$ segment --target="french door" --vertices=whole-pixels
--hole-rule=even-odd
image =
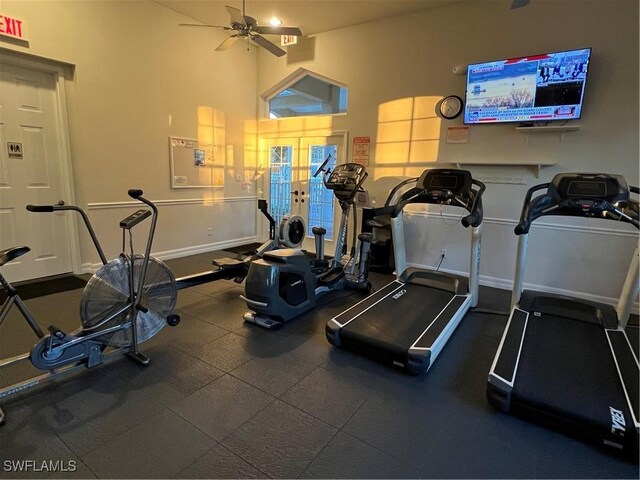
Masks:
[[[284,215],[295,214],[303,217],[306,224],[306,233],[303,248],[309,251],[315,251],[314,237],[311,229],[316,226],[323,226],[327,231],[325,238],[325,253],[332,255],[335,248],[335,240],[341,212],[332,192],[326,189],[322,182],[322,172],[315,177],[313,175],[327,158],[329,158],[328,166],[332,168],[339,163],[344,163],[344,151],[345,139],[343,135],[316,137],[293,137],[262,140],[267,157],[269,167],[268,184],[263,186],[263,191],[269,202],[269,211],[278,223]]]

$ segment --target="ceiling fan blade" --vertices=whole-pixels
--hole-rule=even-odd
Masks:
[[[276,45],[265,38],[258,35],[253,34],[249,37],[260,46],[264,48],[276,56],[280,57],[286,54],[286,52]]]
[[[522,7],[528,4],[529,2],[529,0],[512,0],[511,10],[512,9],[514,9]]]
[[[261,34],[276,35],[283,35],[302,36],[302,33],[300,29],[296,27],[267,26],[260,26],[253,29],[253,31]]]
[[[225,7],[230,15],[231,21],[232,24],[236,24],[244,26],[246,26],[246,22],[244,17],[241,11],[233,7],[227,5]]]
[[[180,26],[187,27],[202,27],[213,28],[217,28],[225,30],[231,30],[231,28],[227,26],[223,26],[204,24],[198,24],[182,23],[177,24]]]
[[[231,47],[238,39],[240,35],[232,35],[227,38],[217,47],[216,47],[215,51],[224,51]]]

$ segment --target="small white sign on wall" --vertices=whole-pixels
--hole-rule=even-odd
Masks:
[[[23,159],[23,154],[22,143],[16,142],[8,142],[7,144],[7,148],[8,158],[13,159]]]
[[[469,127],[465,126],[454,126],[452,127],[448,127],[447,130],[446,143],[453,144],[468,143],[469,131]]]
[[[364,166],[369,166],[370,148],[370,137],[353,137],[352,162],[360,164]]]

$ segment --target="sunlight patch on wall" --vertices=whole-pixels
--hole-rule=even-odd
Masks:
[[[331,116],[316,116],[312,117],[298,117],[278,119],[261,120],[257,122],[257,164],[256,168],[257,176],[264,175],[269,168],[269,146],[273,144],[273,140],[278,139],[288,139],[306,137],[323,137],[330,136],[335,133],[333,130],[333,120]]]
[[[280,136],[284,137],[291,136],[325,136],[330,134],[333,122],[331,116],[317,116],[313,117],[297,117],[272,120],[261,120],[258,125],[258,131],[261,136]]]
[[[225,145],[226,145],[226,125],[224,112],[211,106],[197,106],[197,138],[199,147],[207,152],[207,156],[205,164],[200,173],[201,176],[209,176],[209,181],[212,186],[224,186],[225,182],[225,166],[227,157]],[[224,192],[214,192],[210,194],[213,197],[223,196]]]
[[[378,117],[377,140],[375,148],[375,159],[374,180],[390,176],[417,176],[430,164],[437,162],[439,148],[441,120],[435,113],[435,106],[442,96],[424,96],[422,97],[412,97],[395,100],[381,104],[378,110]]]
[[[244,181],[248,183],[252,182],[255,180],[257,173],[258,157],[257,136],[258,130],[257,121],[254,119],[244,121],[244,152],[243,173]]]

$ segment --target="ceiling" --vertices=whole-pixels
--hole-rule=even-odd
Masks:
[[[265,25],[270,17],[276,16],[283,21],[283,25],[300,27],[305,36],[418,11],[436,8],[461,1],[461,0],[287,0],[246,0],[246,14],[255,18],[259,25]],[[242,10],[242,0],[153,0],[156,2],[205,24],[224,26],[229,24],[229,16],[224,6],[228,5]]]

